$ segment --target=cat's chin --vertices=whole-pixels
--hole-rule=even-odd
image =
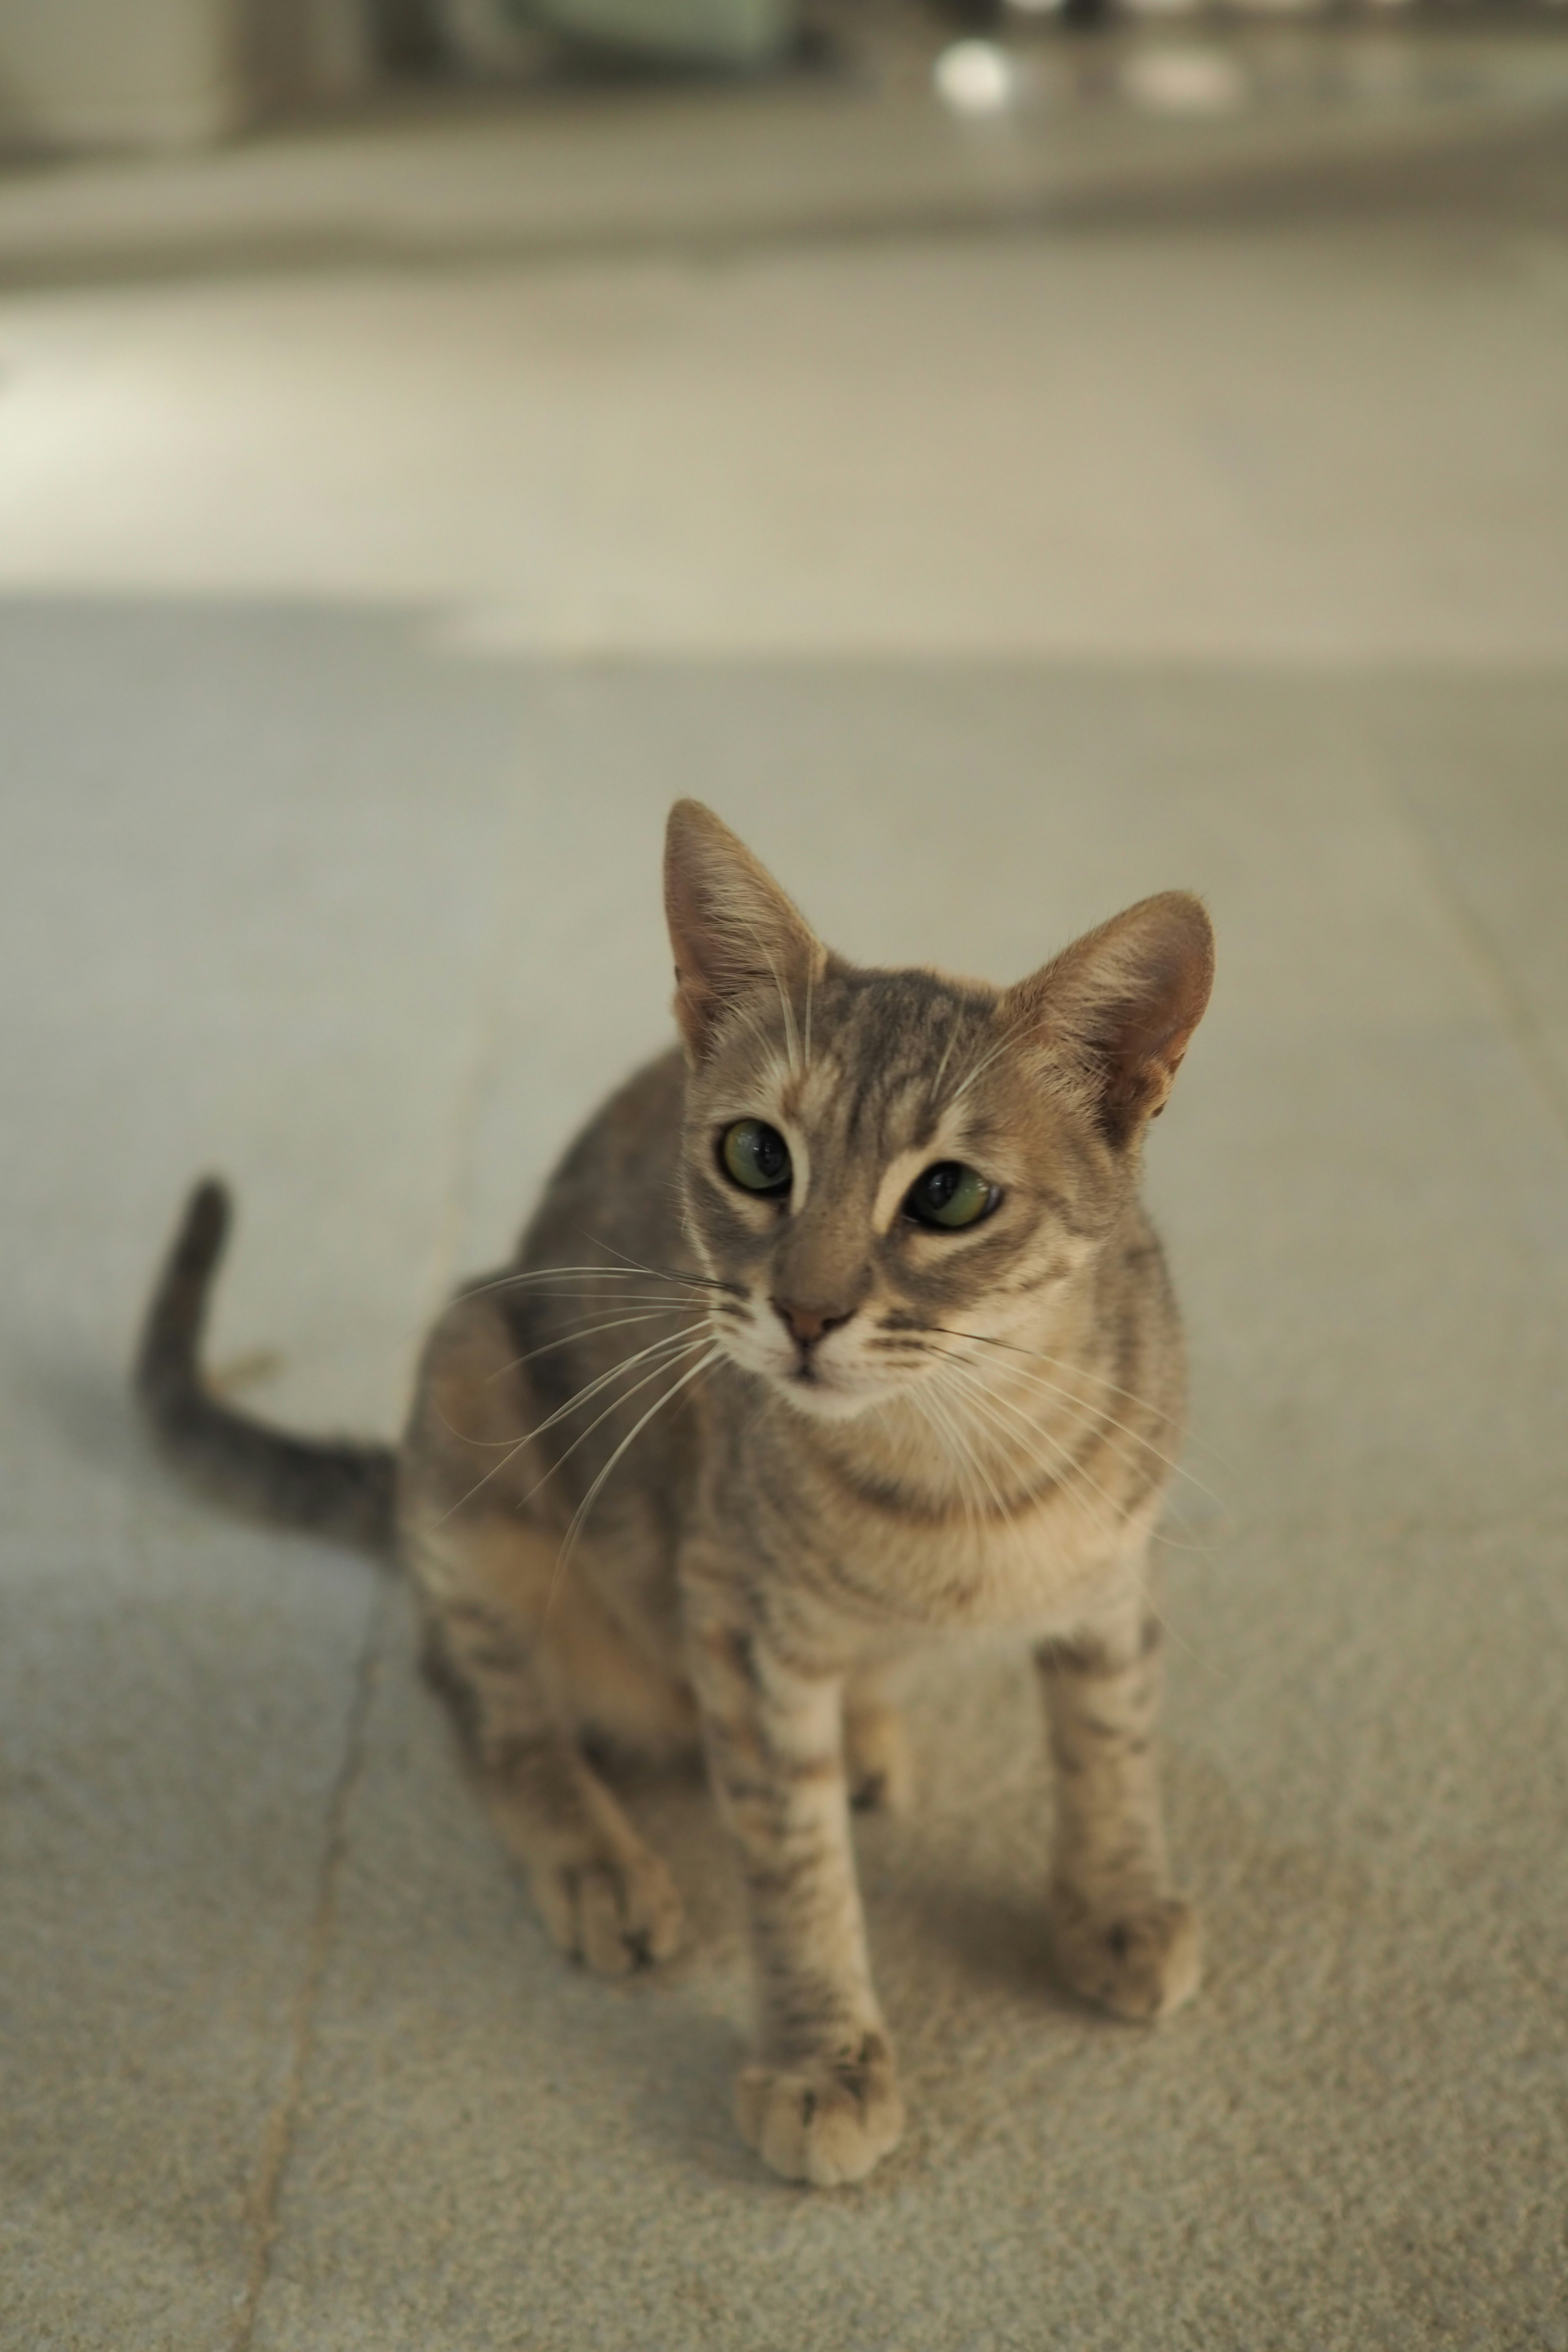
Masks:
[[[794,1409],[806,1418],[820,1423],[842,1423],[864,1413],[884,1400],[882,1392],[871,1392],[832,1387],[819,1381],[805,1381],[796,1378],[774,1379],[773,1385]]]

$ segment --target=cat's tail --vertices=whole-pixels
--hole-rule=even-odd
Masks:
[[[369,1550],[389,1560],[394,1551],[395,1456],[391,1447],[346,1440],[315,1440],[278,1430],[220,1402],[204,1380],[199,1353],[213,1283],[226,1244],[231,1216],[230,1194],[221,1182],[208,1178],[194,1189],[156,1283],[142,1329],[133,1373],[137,1396],[163,1450],[194,1482],[242,1510]]]

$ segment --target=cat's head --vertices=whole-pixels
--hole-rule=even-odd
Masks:
[[[1071,1283],[1116,1225],[1136,1184],[1142,1132],[1162,1108],[1210,992],[1212,929],[1200,902],[1180,891],[1148,898],[1089,933],[1022,982],[1000,989],[926,971],[858,969],[828,951],[758,861],[706,807],[683,800],[670,812],[665,894],[677,978],[675,1009],[689,1063],[684,1174],[687,1232],[713,1278],[718,1337],[734,1361],[776,1383],[797,1408],[820,1419],[843,1419],[930,1375],[946,1349],[942,1337],[1037,1329],[1054,1288]]]

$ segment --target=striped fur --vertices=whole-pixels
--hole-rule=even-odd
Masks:
[[[161,1447],[192,1480],[233,1507],[390,1558],[394,1549],[395,1456],[392,1448],[349,1440],[313,1440],[272,1429],[216,1398],[202,1378],[199,1359],[211,1287],[226,1245],[232,1213],[226,1188],[209,1178],[193,1190],[156,1284],[139,1343],[134,1375],[138,1401]]]
[[[1160,2017],[1196,1986],[1196,1926],[1168,1882],[1153,1749],[1159,1663],[1147,1548],[1181,1437],[1184,1384],[1179,1325],[1158,1242],[1137,1199],[1140,1150],[1208,997],[1213,942],[1202,908],[1181,893],[1144,901],[1007,991],[926,971],[865,971],[831,955],[750,854],[703,808],[683,802],[670,815],[666,886],[683,1046],[634,1076],[568,1150],[510,1266],[460,1292],[431,1333],[396,1467],[398,1544],[425,1604],[431,1676],[450,1698],[478,1781],[560,1945],[611,1975],[664,1958],[681,1938],[679,1898],[590,1760],[608,1748],[667,1755],[700,1744],[745,1882],[757,1971],[757,2047],[737,2086],[740,2127],[776,2172],[824,2185],[861,2178],[899,2137],[903,2111],[860,1918],[848,1807],[908,1797],[908,1753],[885,1684],[912,1649],[969,1627],[1004,1627],[1036,1651],[1060,1797],[1049,1903],[1058,1968],[1079,1993],[1123,2016]],[[215,1248],[192,1247],[159,1292],[144,1357],[143,1393],[168,1444],[200,1468],[218,1454],[230,1489],[298,1521],[375,1532],[374,1452],[336,1452],[331,1510],[300,1472],[299,1444],[221,1412],[201,1389],[195,1349]],[[914,1178],[945,1159],[977,1168],[1000,1197],[969,1230],[932,1233],[903,1212]],[[787,1196],[747,1193],[725,1174],[720,1139],[741,1118],[763,1119],[785,1138],[795,1172]]]

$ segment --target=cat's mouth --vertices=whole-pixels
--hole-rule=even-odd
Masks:
[[[763,1381],[804,1416],[817,1421],[845,1421],[886,1402],[900,1383],[889,1381],[881,1363],[868,1363],[858,1352],[851,1334],[832,1333],[804,1343],[789,1340],[753,1307],[750,1316],[726,1317],[714,1335],[728,1356],[742,1370]]]
[[[892,1385],[877,1372],[853,1363],[837,1363],[814,1348],[786,1364],[775,1360],[767,1365],[765,1376],[804,1416],[820,1421],[847,1420],[888,1400]]]
[[[764,1381],[805,1416],[817,1420],[840,1420],[851,1417],[879,1401],[882,1389],[858,1377],[853,1368],[825,1360],[817,1348],[788,1354],[763,1341],[753,1327],[751,1331],[731,1329],[716,1334],[724,1350],[740,1368]]]

